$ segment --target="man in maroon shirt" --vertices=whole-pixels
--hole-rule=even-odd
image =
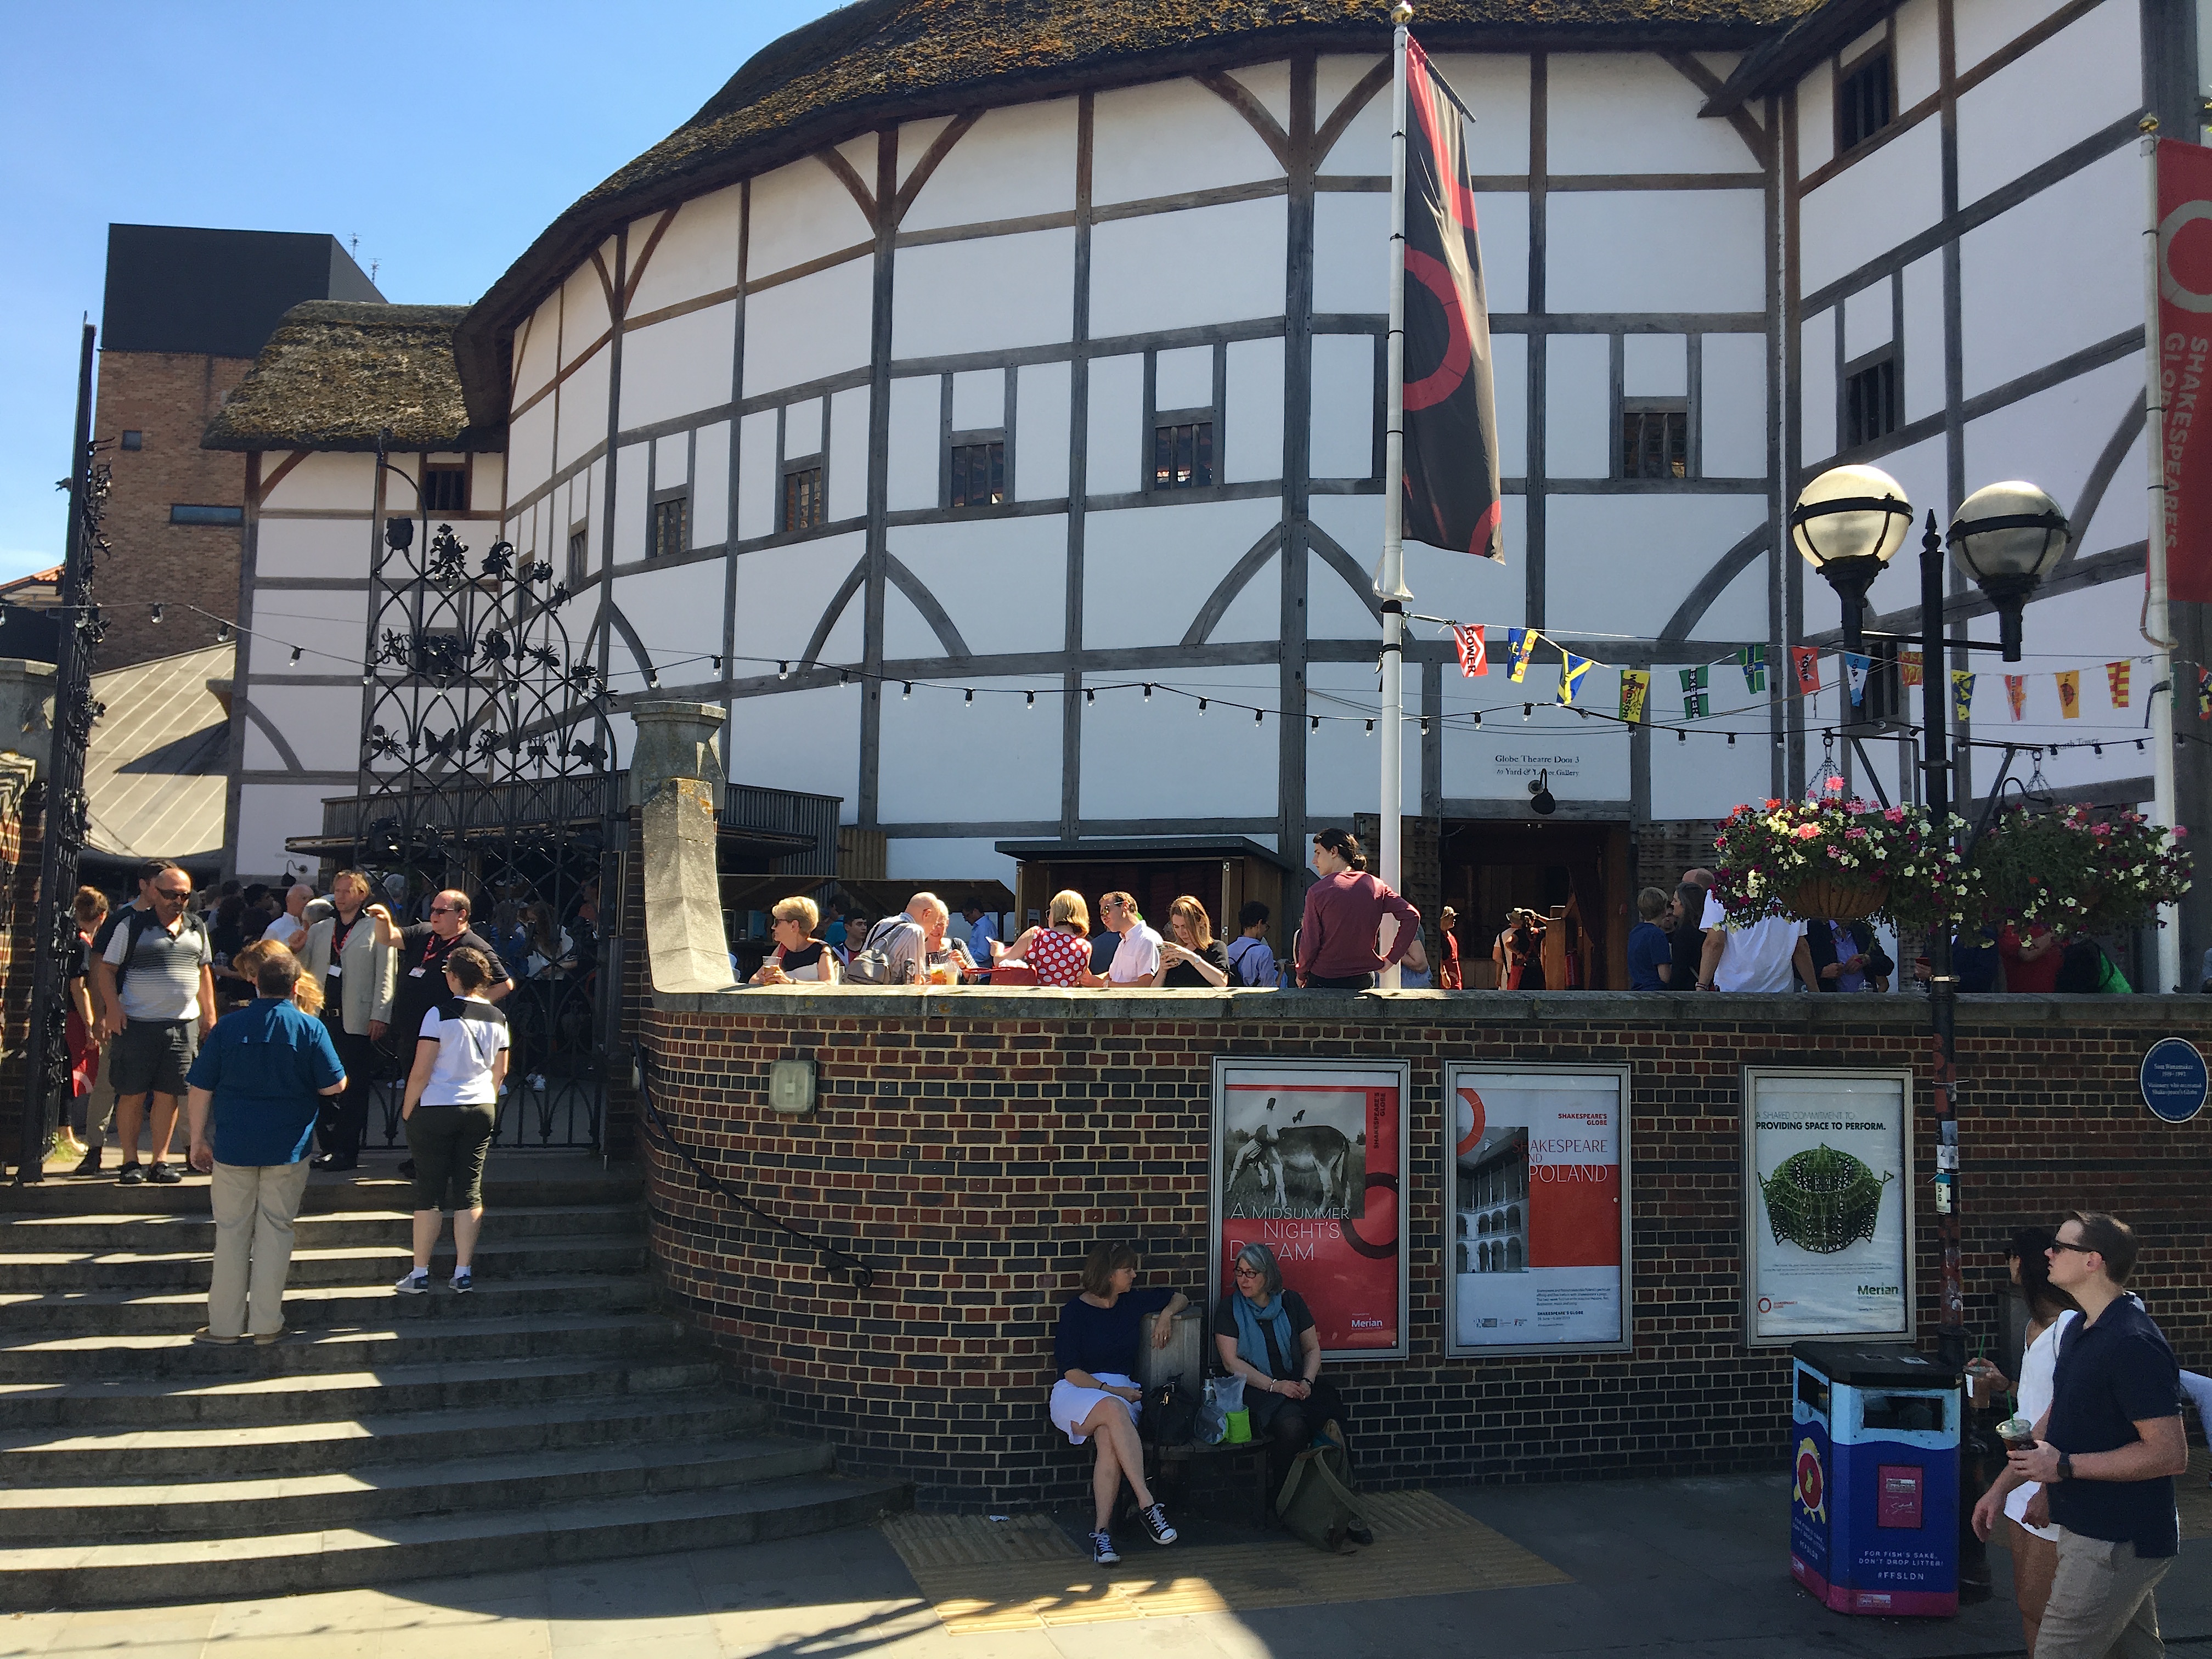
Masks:
[[[1331,828],[1314,836],[1312,860],[1319,878],[1307,890],[1296,951],[1297,983],[1305,988],[1370,989],[1375,973],[1402,958],[1415,937],[1420,915],[1407,900],[1360,867],[1364,861],[1358,842],[1348,831]],[[1381,922],[1386,915],[1396,919],[1396,930],[1386,951],[1376,951]]]

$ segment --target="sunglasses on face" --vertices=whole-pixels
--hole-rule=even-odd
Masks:
[[[438,906],[434,905],[430,907],[428,914],[433,915],[444,915],[460,914],[456,907]]]
[[[154,896],[160,900],[173,902],[183,902],[190,897],[189,890],[184,890],[155,889]]]
[[[2056,1242],[2046,1249],[2046,1253],[2069,1251],[2087,1255],[2098,1253],[2094,1247],[2061,1240]]]

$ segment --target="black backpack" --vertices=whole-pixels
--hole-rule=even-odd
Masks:
[[[128,930],[123,961],[114,968],[114,981],[118,992],[137,951],[139,940],[145,932],[160,923],[153,910],[133,908],[125,911],[120,925]],[[196,913],[185,911],[182,918],[185,933],[198,933],[211,957],[212,947],[204,919]]]

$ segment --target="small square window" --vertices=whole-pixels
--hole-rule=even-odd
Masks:
[[[1851,149],[1888,126],[1893,119],[1892,65],[1891,55],[1887,49],[1875,52],[1838,76],[1837,88],[1837,147],[1839,154]]]
[[[650,556],[665,557],[680,554],[688,549],[688,496],[679,495],[658,501],[653,505],[651,538],[648,552]]]
[[[1875,356],[1847,368],[1844,386],[1844,447],[1854,447],[1887,437],[1901,425],[1896,357],[1893,349],[1887,348]]]
[[[143,450],[143,434],[142,430],[126,429],[120,434],[120,447],[121,450],[135,452]]]
[[[783,479],[781,529],[787,532],[818,527],[826,521],[823,487],[823,470],[818,459],[787,467]]]
[[[588,557],[588,532],[586,527],[580,526],[571,530],[568,540],[568,585],[573,589],[579,588],[586,579]]]
[[[1625,402],[1621,417],[1620,477],[1625,479],[1686,478],[1688,475],[1688,413],[1686,401],[1647,399]]]
[[[1004,439],[989,439],[954,444],[950,452],[949,482],[949,506],[957,508],[1002,505],[1006,499]]]
[[[1212,487],[1213,483],[1214,423],[1210,415],[1186,419],[1172,417],[1156,425],[1152,486],[1155,491]]]
[[[468,473],[465,465],[436,465],[425,467],[422,485],[422,507],[427,514],[461,513],[468,511]]]

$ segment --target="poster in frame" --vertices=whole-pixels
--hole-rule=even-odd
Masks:
[[[1624,1065],[1551,1066],[1500,1062],[1455,1064],[1446,1066],[1443,1136],[1446,1353],[1455,1357],[1535,1352],[1627,1352],[1633,1346],[1631,1224],[1630,1066]]]
[[[1809,1336],[1905,1340],[1912,1334],[1915,1302],[1912,1144],[1914,1076],[1910,1068],[1809,1068],[1753,1066],[1742,1068],[1744,1328],[1746,1346],[1780,1347]]]
[[[1401,1359],[1408,1356],[1408,1310],[1403,1189],[1409,1152],[1411,1063],[1401,1060],[1273,1060],[1251,1057],[1217,1057],[1213,1063],[1208,1307],[1231,1290],[1234,1255],[1249,1243],[1267,1243],[1278,1255],[1286,1287],[1297,1291],[1313,1314],[1325,1358],[1340,1361]]]

